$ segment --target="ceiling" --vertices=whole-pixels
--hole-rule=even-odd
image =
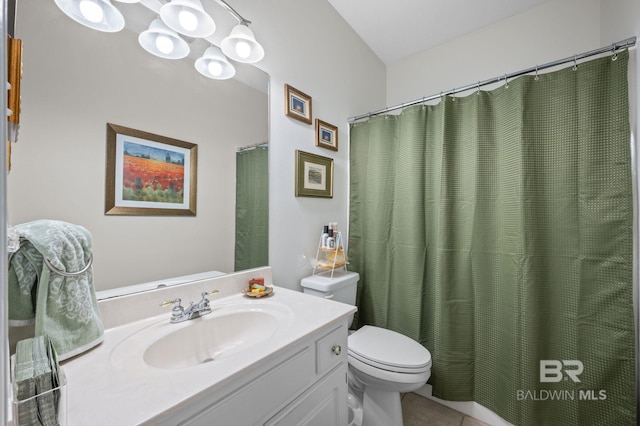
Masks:
[[[480,28],[517,14],[545,2],[546,0],[391,0],[384,1],[357,0],[327,0],[384,63],[389,65],[413,54],[469,33]]]

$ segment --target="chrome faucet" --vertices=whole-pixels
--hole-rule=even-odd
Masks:
[[[207,297],[210,294],[218,293],[218,290],[214,290],[210,292],[201,292],[202,299],[196,304],[190,301],[190,305],[186,310],[181,304],[181,300],[180,298],[170,301],[163,302],[159,305],[162,307],[173,305],[170,320],[171,323],[177,323],[197,318],[203,316],[212,312],[209,300]]]

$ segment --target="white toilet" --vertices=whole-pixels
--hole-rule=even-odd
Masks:
[[[429,351],[413,339],[393,331],[373,326],[364,326],[348,336],[349,390],[349,426],[399,426],[403,425],[400,397],[400,393],[416,391],[425,384],[430,376],[431,358]],[[360,275],[354,272],[334,271],[332,278],[330,272],[303,278],[301,284],[305,293],[348,304],[355,305],[357,284]]]

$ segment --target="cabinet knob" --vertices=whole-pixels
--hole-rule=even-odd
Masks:
[[[340,345],[336,345],[332,347],[332,352],[336,355],[340,355],[342,349]]]

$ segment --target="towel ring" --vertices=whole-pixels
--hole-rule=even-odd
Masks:
[[[86,266],[82,270],[75,272],[68,272],[62,271],[52,265],[46,257],[43,257],[44,261],[49,269],[53,272],[66,277],[72,277],[80,275],[84,273],[91,267],[93,261],[93,257],[91,254]]]

